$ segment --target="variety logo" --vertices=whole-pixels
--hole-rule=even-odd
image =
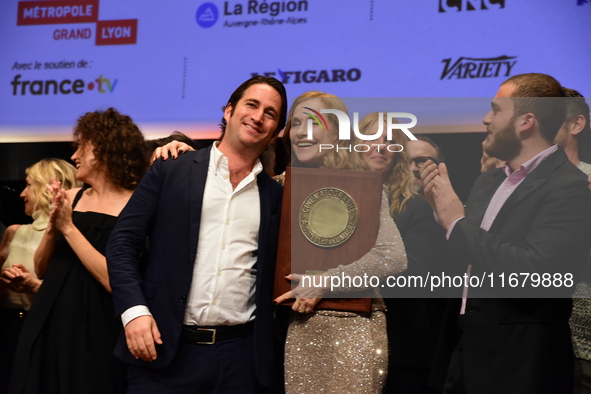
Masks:
[[[439,13],[448,12],[471,11],[477,10],[481,10],[500,9],[505,8],[505,0],[439,0]]]
[[[501,56],[494,58],[473,58],[461,57],[452,63],[452,58],[443,59],[444,67],[440,80],[447,79],[486,78],[502,76],[506,77],[510,76],[511,71],[517,62],[516,60],[511,60],[518,57]]]
[[[137,20],[121,20],[99,21],[99,0],[37,0],[33,1],[18,1],[17,26],[36,25],[61,24],[96,23],[96,45],[114,45],[135,44],[137,40]],[[54,40],[88,39],[92,36],[90,28],[78,29],[56,29],[53,33]]]
[[[79,94],[96,89],[100,93],[113,93],[118,83],[118,79],[112,79],[104,78],[100,74],[98,78],[87,83],[80,79],[73,80],[65,79],[60,81],[54,80],[21,80],[22,75],[16,75],[11,82],[13,96],[19,95],[23,96],[28,94],[35,95]]]
[[[279,69],[275,72],[266,72],[261,74],[257,73],[251,73],[252,76],[261,75],[269,77],[274,77],[280,80],[283,84],[294,83],[294,84],[301,83],[341,82],[353,82],[358,81],[361,77],[361,70],[356,68],[352,68],[348,70],[341,69],[325,70],[288,71],[283,71]]]
[[[197,22],[201,27],[206,28],[212,27],[217,21],[219,13],[217,8],[215,4],[211,3],[204,3],[197,9],[196,18]]]

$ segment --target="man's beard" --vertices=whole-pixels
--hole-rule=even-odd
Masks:
[[[491,134],[487,137],[487,141],[490,137],[490,142],[483,144],[484,151],[490,156],[506,161],[514,158],[521,152],[522,146],[522,142],[516,135],[514,123],[514,119],[512,118],[504,129],[499,133],[495,135]]]

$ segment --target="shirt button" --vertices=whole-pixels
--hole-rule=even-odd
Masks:
[[[222,245],[222,249],[225,250],[226,246],[224,245]]]
[[[226,225],[229,225],[230,223],[229,219],[227,220],[226,221]]]
[[[217,305],[217,301],[215,299],[212,304],[215,305]]]
[[[222,272],[220,271],[218,271],[217,276],[221,276],[222,274]]]
[[[228,179],[228,176],[227,175],[223,175],[223,179],[226,180]]]

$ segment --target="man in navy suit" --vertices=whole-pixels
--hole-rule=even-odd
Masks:
[[[491,103],[491,111],[483,118],[488,134],[483,146],[486,154],[507,161],[506,166],[480,174],[464,207],[452,189],[445,166],[426,163],[421,173],[427,199],[437,214],[439,223],[447,231],[448,245],[460,267],[460,274],[465,273],[475,279],[492,276],[494,283],[486,279],[484,286],[465,288],[462,304],[448,310],[460,317],[461,336],[453,351],[447,372],[444,393],[496,394],[501,393],[542,394],[573,393],[573,354],[568,323],[572,302],[570,295],[589,252],[591,235],[591,194],[587,188],[586,176],[571,163],[562,149],[553,144],[557,132],[564,120],[566,112],[565,102],[562,87],[554,78],[543,74],[521,74],[513,77],[503,83]],[[510,275],[517,275],[519,286],[509,284]],[[548,276],[552,279],[544,282],[538,280]],[[502,288],[501,277],[506,278]]]
[[[233,93],[224,109],[222,139],[210,148],[181,155],[177,160],[156,161],[146,174],[121,215],[107,246],[107,259],[116,315],[121,317],[125,330],[114,353],[129,365],[129,393],[258,393],[271,385],[273,324],[272,289],[282,195],[282,188],[266,174],[258,158],[269,143],[285,125],[287,102],[284,86],[274,78],[259,76],[247,80]],[[147,239],[150,247],[148,266],[141,270],[138,260]]]

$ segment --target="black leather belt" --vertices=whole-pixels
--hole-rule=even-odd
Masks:
[[[205,345],[211,345],[222,341],[242,337],[252,333],[254,325],[254,321],[245,324],[230,326],[195,326],[183,325],[180,339],[187,343]]]

